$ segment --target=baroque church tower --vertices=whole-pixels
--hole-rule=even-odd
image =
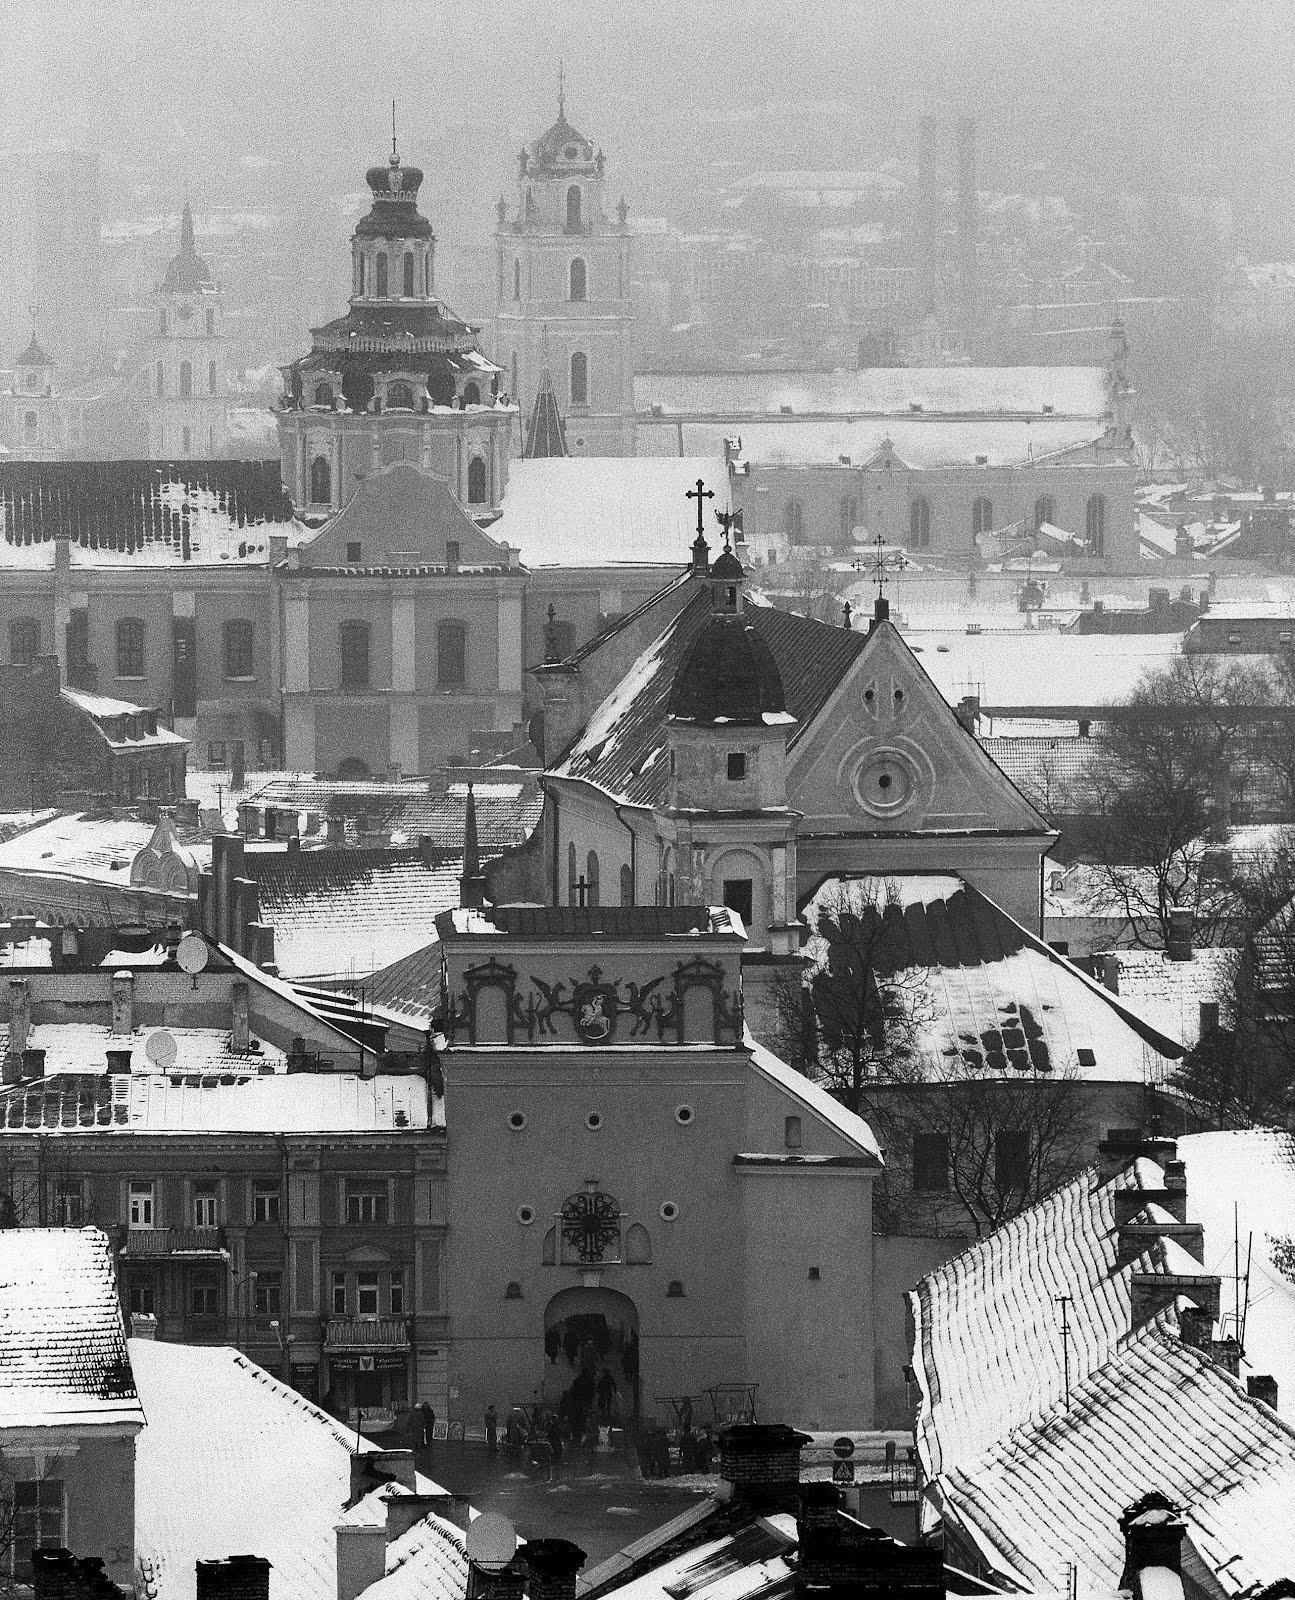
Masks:
[[[358,483],[382,467],[405,461],[443,478],[470,516],[488,516],[499,511],[505,487],[514,410],[501,390],[500,371],[479,350],[479,329],[460,320],[436,296],[434,270],[435,234],[416,204],[424,172],[400,161],[393,132],[391,157],[365,174],[373,203],[352,236],[351,295],[346,314],[312,331],[311,352],[283,368],[284,387],[278,417],[283,479],[298,512],[314,521],[325,518],[348,504]]]
[[[227,348],[223,329],[224,297],[206,262],[196,252],[191,206],[186,203],[183,211],[180,250],[170,261],[164,280],[156,290],[157,326],[150,350],[147,415],[147,457],[156,460],[223,457],[228,444]]]
[[[547,354],[558,408],[564,417],[567,450],[574,455],[629,455],[634,453],[632,374],[634,321],[630,297],[631,241],[624,198],[608,214],[604,154],[568,123],[561,89],[557,121],[519,155],[518,199],[513,214],[504,198],[498,202],[495,354],[524,418],[533,416]]]

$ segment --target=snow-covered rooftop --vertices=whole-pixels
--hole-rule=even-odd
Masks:
[[[20,1228],[0,1229],[0,1438],[4,1429],[142,1425],[144,1418],[129,1362],[110,1242],[98,1229]]]
[[[59,815],[0,844],[0,872],[13,871],[110,886],[124,891],[130,888],[132,861],[153,840],[156,824],[135,818],[95,817],[84,812]],[[210,866],[211,841],[194,830],[179,830],[185,848],[202,867]]]
[[[1135,948],[1118,950],[1104,958],[1116,963],[1120,998],[1158,1028],[1194,1047],[1200,1037],[1200,1008],[1202,1003],[1219,1005],[1222,1026],[1232,1026],[1231,1003],[1234,992],[1240,952],[1231,948],[1203,947],[1195,950],[1190,960],[1174,961],[1164,951]]]

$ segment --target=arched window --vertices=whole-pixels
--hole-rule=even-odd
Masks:
[[[972,503],[971,529],[973,537],[992,531],[994,519],[993,504],[987,496],[978,496]]]
[[[36,412],[32,411],[27,411],[24,415],[24,429],[28,437],[34,440],[38,431],[38,417]]]
[[[642,1224],[634,1223],[627,1230],[625,1236],[625,1259],[628,1264],[649,1264],[652,1259],[650,1236],[647,1230]]]
[[[521,265],[519,259],[515,259],[513,266],[513,296],[514,300],[520,300],[521,278]]]
[[[587,855],[586,864],[586,892],[585,903],[590,906],[598,906],[600,902],[600,882],[599,859],[596,851],[590,850]]]
[[[192,395],[192,364],[186,360],[180,363],[179,374],[179,395],[181,399],[189,399]]]
[[[156,394],[158,398],[164,397],[165,393],[164,364],[161,360],[156,363],[155,378]]]
[[[376,278],[375,293],[376,297],[382,299],[388,296],[388,259],[385,251],[379,251],[376,257]]]
[[[1094,494],[1087,500],[1086,515],[1086,536],[1089,553],[1099,557],[1104,555],[1106,524],[1106,500],[1102,494]]]
[[[9,622],[9,660],[15,664],[28,664],[35,660],[40,653],[40,625],[38,620],[30,617],[18,617]]]
[[[335,396],[332,384],[326,381],[321,381],[315,385],[313,393],[313,402],[315,406],[332,409],[335,402]]]
[[[1049,495],[1042,495],[1036,499],[1034,510],[1034,527],[1036,531],[1045,524],[1056,525],[1055,506],[1053,497]]]
[[[217,363],[213,360],[209,362],[208,375],[209,394],[214,396],[217,392]]]
[[[487,502],[487,476],[485,460],[479,456],[472,456],[468,468],[468,504],[473,505],[481,505]]]
[[[578,882],[576,847],[573,842],[568,845],[568,904],[574,906],[580,904],[580,886]]]
[[[213,309],[206,310],[206,319],[205,323],[207,336],[214,335],[215,327],[215,313]]]
[[[480,391],[477,382],[469,382],[464,388],[462,397],[464,406],[481,404]]]
[[[168,320],[166,308],[161,308],[159,318],[160,333],[165,336],[168,331]]]
[[[412,388],[408,383],[398,379],[390,384],[387,391],[387,409],[397,409],[414,410],[414,396]]]
[[[117,678],[144,678],[146,669],[145,626],[143,619],[128,617],[119,620],[116,627]]]
[[[784,509],[784,531],[787,542],[792,545],[801,545],[804,541],[804,518],[802,501],[795,499],[788,499]]]
[[[570,404],[575,405],[588,405],[588,359],[584,352],[577,351],[572,354],[570,361]]]
[[[912,549],[929,549],[931,512],[929,503],[924,497],[916,497],[910,504],[910,527],[909,544]]]
[[[412,298],[415,293],[415,264],[413,251],[406,251],[403,256],[402,279],[402,293],[407,298]]]
[[[568,188],[566,196],[566,228],[568,232],[582,232],[582,192],[580,186],[572,183]]]
[[[437,406],[452,406],[454,401],[454,381],[449,373],[442,369],[428,374],[428,390],[433,404]]]
[[[182,441],[181,452],[183,456],[187,458],[191,452],[191,429],[187,426],[182,429]]]
[[[442,621],[437,628],[437,683],[440,688],[463,688],[466,682],[466,625],[460,621]]]
[[[351,689],[367,689],[370,684],[370,628],[367,622],[360,620],[350,620],[342,623],[340,629],[340,687]]]
[[[231,619],[224,623],[223,634],[224,678],[234,680],[251,679],[254,675],[253,628],[251,621],[244,619]]]
[[[569,300],[574,301],[585,301],[587,292],[587,270],[585,261],[581,258],[576,258],[571,261],[569,271]]]
[[[854,529],[858,521],[858,508],[857,499],[853,496],[846,496],[841,499],[839,508],[840,528],[839,544],[843,549],[852,546]]]
[[[315,505],[327,505],[331,503],[331,463],[325,455],[318,455],[312,461],[310,471],[310,502]]]
[[[366,281],[366,259],[362,252],[357,259],[358,266],[357,283],[357,293],[361,296],[365,295]]]
[[[620,900],[622,906],[629,906],[634,904],[634,894],[633,873],[631,867],[627,864],[623,864],[620,870]]]

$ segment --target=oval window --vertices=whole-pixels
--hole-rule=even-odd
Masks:
[[[589,1113],[585,1118],[586,1127],[592,1131],[598,1131],[603,1125],[603,1117],[601,1113],[595,1111]]]
[[[536,1214],[534,1207],[527,1204],[523,1204],[518,1207],[516,1213],[518,1221],[524,1226],[529,1226],[534,1222]]]
[[[519,1110],[515,1110],[509,1114],[508,1123],[509,1127],[514,1131],[520,1131],[526,1127],[528,1118],[525,1113]]]
[[[676,1202],[670,1201],[665,1201],[660,1207],[660,1214],[663,1220],[670,1222],[676,1220],[679,1214],[679,1208]]]
[[[675,1109],[675,1118],[678,1123],[685,1126],[691,1123],[694,1119],[695,1114],[693,1109],[690,1105],[682,1104]]]

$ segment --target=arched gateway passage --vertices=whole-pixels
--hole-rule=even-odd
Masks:
[[[568,1288],[551,1297],[544,1314],[544,1398],[556,1407],[572,1438],[584,1438],[595,1424],[634,1422],[639,1415],[639,1341],[637,1308],[628,1296],[607,1288]]]

